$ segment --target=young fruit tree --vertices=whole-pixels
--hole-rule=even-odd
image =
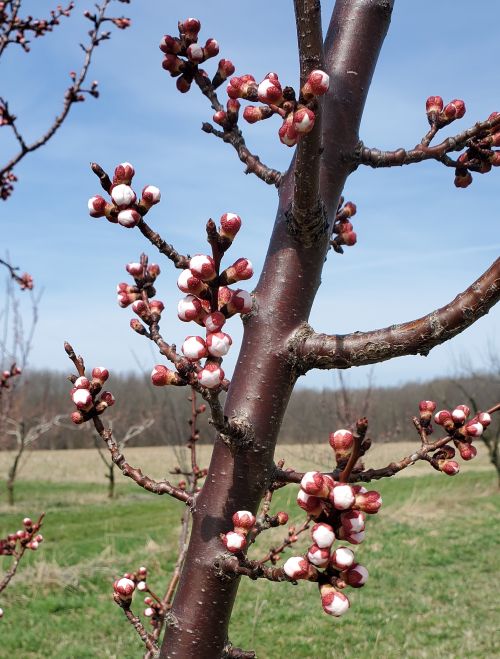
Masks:
[[[102,416],[115,401],[111,392],[101,390],[110,374],[105,367],[96,367],[87,376],[84,362],[68,343],[65,350],[77,369],[72,379],[73,423],[92,422],[122,473],[150,492],[172,496],[188,507],[192,526],[187,550],[182,542],[177,575],[162,598],[150,589],[145,566],[115,581],[113,596],[145,644],[147,657],[178,658],[253,657],[253,651],[236,648],[228,638],[228,627],[241,576],[319,587],[318,607],[338,618],[351,606],[345,589],[364,586],[369,570],[356,561],[355,546],[364,540],[366,516],[378,512],[382,502],[379,492],[365,489],[364,483],[393,475],[420,460],[448,476],[460,471],[455,452],[468,461],[476,455],[473,440],[481,435],[500,406],[492,400],[490,409],[473,414],[457,400],[451,410],[439,410],[435,401],[421,401],[413,423],[418,442],[413,453],[380,469],[366,469],[362,458],[370,447],[367,418],[360,417],[353,427],[332,431],[329,440],[335,456],[334,468],[299,473],[274,460],[279,431],[292,390],[300,376],[313,369],[345,369],[411,354],[424,354],[458,334],[486,313],[500,298],[500,259],[449,304],[401,325],[344,335],[316,333],[308,321],[328,252],[334,257],[357,243],[352,221],[356,205],[341,198],[347,179],[359,166],[388,167],[413,164],[432,159],[454,171],[456,187],[470,186],[474,172],[486,172],[500,162],[500,113],[496,112],[438,143],[438,131],[465,115],[465,101],[431,96],[426,103],[428,129],[416,148],[382,151],[363,146],[358,131],[368,90],[391,18],[392,0],[337,0],[324,41],[319,0],[294,0],[300,67],[300,88],[292,89],[273,71],[260,80],[238,70],[229,58],[212,65],[220,50],[217,40],[200,35],[200,22],[192,17],[178,23],[179,36],[165,35],[160,44],[164,70],[174,78],[179,93],[200,91],[211,108],[212,120],[203,124],[203,131],[233,147],[247,171],[278,191],[278,211],[260,278],[252,293],[238,287],[254,273],[250,261],[244,256],[222,263],[243,223],[232,210],[221,217],[219,226],[210,218],[205,226],[210,253],[199,253],[200,237],[193,241],[193,256],[181,254],[146,222],[146,216],[160,201],[160,189],[147,184],[138,196],[132,187],[134,168],[128,161],[117,166],[112,177],[96,162],[92,166],[106,195],[93,195],[88,204],[90,215],[130,229],[136,227],[158,252],[180,270],[177,315],[181,321],[194,323],[179,351],[164,332],[165,304],[155,297],[160,267],[145,255],[125,266],[131,280],[118,284],[118,305],[133,308],[132,330],[155,343],[163,360],[151,372],[153,386],[189,386],[206,401],[217,436],[205,480],[194,457],[187,483],[154,480],[127,462]],[[264,164],[246,145],[243,126],[278,118],[277,144],[295,150],[288,170],[282,173]],[[260,536],[268,529],[287,524],[288,512],[271,510],[274,490],[299,483],[297,504],[304,512],[303,524],[290,530],[282,544],[266,549]],[[244,333],[235,370],[230,381],[223,369],[224,356],[234,347],[228,329],[232,317],[242,316]],[[281,554],[308,531],[312,546],[281,563]],[[136,592],[147,593],[145,614],[154,630],[150,633],[133,610]],[[433,420],[439,431],[432,439]],[[159,648],[161,626],[166,630]]]

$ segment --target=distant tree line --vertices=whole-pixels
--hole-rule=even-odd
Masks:
[[[325,442],[330,432],[354,423],[359,416],[366,415],[369,419],[369,434],[375,442],[400,441],[414,438],[410,418],[419,412],[415,407],[415,401],[426,399],[436,400],[439,409],[450,408],[461,403],[485,409],[498,397],[500,386],[500,373],[486,373],[467,377],[437,379],[424,383],[413,383],[392,387],[370,387],[355,389],[340,386],[336,389],[297,389],[292,396],[281,431],[283,442],[301,444]],[[127,375],[113,375],[113,391],[117,401],[110,413],[117,434],[124,435],[130,426],[143,423],[147,418],[154,417],[156,422],[144,432],[131,440],[127,446],[182,445],[188,432],[187,420],[190,414],[190,406],[185,390],[173,387],[157,389],[151,386],[149,376]],[[94,448],[94,436],[86,430],[73,428],[68,418],[71,407],[69,397],[70,385],[61,373],[45,371],[31,371],[19,386],[20,390],[11,416],[32,423],[39,423],[61,414],[61,421],[38,439],[32,449],[61,449]],[[206,443],[212,442],[215,434],[204,415],[199,419],[201,442]],[[4,434],[0,438],[0,449],[14,448],[12,437]]]

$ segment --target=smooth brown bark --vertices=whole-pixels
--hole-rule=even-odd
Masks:
[[[409,322],[367,332],[356,332],[346,335],[315,334],[311,328],[304,328],[298,333],[299,343],[293,348],[304,372],[313,368],[347,368],[381,362],[395,357],[413,354],[427,355],[431,349],[447,341],[466,329],[489,311],[500,299],[500,259],[496,259],[487,271],[450,303],[418,319]]]
[[[294,186],[292,167],[280,189],[280,203],[273,233],[262,273],[256,289],[254,310],[246,320],[243,342],[225,406],[225,413],[230,420],[246,420],[251,426],[251,441],[245,445],[230,447],[218,438],[216,442],[206,482],[196,501],[193,517],[193,530],[178,589],[167,622],[168,626],[160,656],[164,659],[216,659],[222,655],[232,609],[239,581],[221,576],[214,567],[224,548],[218,535],[232,528],[231,516],[237,509],[255,511],[272,476],[274,450],[283,415],[297,376],[294,362],[287,350],[288,340],[300,325],[306,322],[317,290],[330,236],[326,232],[310,247],[306,247],[290,236],[285,214],[290,208]],[[358,141],[358,128],[377,57],[389,24],[392,4],[389,0],[338,0],[325,43],[326,69],[331,78],[331,89],[324,104],[323,133],[324,159],[321,192],[332,219],[350,167],[342,155],[351,151]]]

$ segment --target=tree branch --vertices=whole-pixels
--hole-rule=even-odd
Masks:
[[[320,98],[315,114],[315,122],[313,130],[298,142],[296,153],[294,176],[294,192],[291,215],[295,230],[301,232],[302,226],[307,236],[313,228],[306,225],[321,223],[324,229],[324,221],[322,209],[319,202],[319,177],[321,153],[322,102]],[[301,89],[310,72],[316,69],[324,70],[323,56],[323,39],[321,21],[321,5],[319,0],[294,0],[300,68],[300,83]]]
[[[430,147],[423,143],[417,145],[412,149],[406,150],[402,148],[391,151],[381,151],[377,149],[364,147],[361,142],[356,153],[351,157],[356,164],[368,165],[374,168],[399,166],[411,164],[425,160],[434,159],[441,162],[447,166],[456,167],[457,162],[445,157],[450,152],[462,150],[472,138],[481,139],[500,129],[500,114],[490,119],[482,122],[478,122],[470,128],[456,135],[443,140],[440,144]]]
[[[291,342],[292,350],[298,359],[298,368],[302,373],[314,368],[326,369],[346,368],[380,362],[400,356],[414,354],[427,355],[432,348],[445,342],[466,329],[489,311],[500,300],[500,257],[490,267],[486,272],[450,303],[418,319],[405,323],[367,332],[356,332],[346,335],[332,335],[318,334],[307,327],[298,331]]]

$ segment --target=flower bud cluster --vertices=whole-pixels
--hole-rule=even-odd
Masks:
[[[18,376],[22,373],[21,369],[14,363],[10,369],[6,369],[0,373],[0,396],[3,389],[7,389],[10,387],[12,378]]]
[[[224,379],[225,375],[221,365],[223,357],[227,354],[232,344],[231,336],[222,330],[227,319],[236,314],[244,314],[250,312],[252,305],[252,298],[248,292],[239,288],[233,289],[227,286],[252,277],[253,269],[251,262],[245,258],[239,258],[230,266],[220,273],[220,258],[230,246],[241,226],[241,218],[233,213],[225,213],[221,218],[218,232],[214,223],[210,220],[206,227],[214,251],[214,257],[204,254],[196,254],[189,260],[189,267],[181,272],[177,282],[178,288],[186,295],[177,303],[178,318],[184,322],[192,321],[205,328],[205,337],[194,335],[187,336],[182,345],[181,350],[185,358],[195,366],[200,384],[210,389],[219,387]],[[175,384],[174,373],[164,366],[157,365],[152,374],[152,383],[161,386],[168,384]],[[205,358],[203,367],[198,363]]]
[[[347,586],[358,588],[363,586],[368,578],[368,569],[356,562],[353,550],[343,545],[334,548],[335,539],[344,539],[349,541],[347,536],[364,534],[365,516],[363,511],[351,509],[347,511],[340,512],[335,525],[324,522],[318,522],[312,527],[311,532],[313,543],[309,548],[305,556],[292,556],[285,563],[283,567],[284,572],[290,579],[297,580],[303,579],[307,580],[318,581],[323,609],[327,614],[338,617],[344,614],[350,606],[349,600],[341,591]],[[319,484],[318,472],[309,472],[305,477],[305,486],[309,489],[312,483]],[[362,540],[358,539],[354,544],[358,544]]]
[[[232,518],[234,529],[225,534],[221,534],[221,538],[227,550],[232,553],[237,553],[244,550],[247,544],[246,537],[251,529],[253,528],[256,522],[255,516],[250,511],[237,511]]]
[[[290,147],[295,146],[302,137],[313,130],[315,122],[318,103],[317,99],[328,91],[329,85],[329,77],[324,71],[314,70],[309,75],[300,92],[298,100],[295,91],[290,87],[282,87],[277,74],[273,72],[268,73],[259,84],[251,74],[231,78],[227,87],[227,93],[231,100],[242,99],[253,102],[258,101],[264,105],[258,106],[250,105],[245,108],[243,116],[248,123],[254,123],[267,119],[276,114],[282,118],[283,122],[278,133],[281,142]],[[215,115],[214,121],[221,123]]]
[[[471,172],[486,173],[490,171],[493,166],[500,166],[500,151],[496,151],[491,148],[500,146],[500,127],[498,123],[479,137],[474,137],[467,141],[468,149],[457,158],[455,172],[455,187],[466,188],[473,182]],[[466,110],[464,101],[456,98],[445,105],[441,96],[430,96],[426,102],[426,110],[428,121],[433,128],[439,129],[464,116]],[[488,118],[490,122],[498,117],[499,112],[492,112]]]
[[[42,523],[41,519],[37,522],[33,522],[29,517],[23,518],[23,527],[15,532],[9,534],[4,538],[0,538],[0,556],[4,555],[18,557],[21,549],[23,548],[35,551],[39,548],[39,546],[43,541],[43,536],[39,533]]]
[[[110,191],[111,203],[100,195],[95,195],[88,200],[88,208],[90,216],[95,218],[104,217],[112,223],[117,223],[126,228],[134,228],[153,205],[159,203],[161,196],[160,190],[156,186],[146,185],[143,189],[139,201],[131,185],[135,172],[134,168],[129,162],[123,162],[116,167]]]
[[[100,415],[109,407],[115,404],[115,399],[112,393],[108,391],[101,391],[103,385],[109,377],[109,371],[103,367],[95,367],[92,371],[92,377],[90,380],[83,375],[77,378],[73,377],[73,387],[70,392],[71,399],[75,405],[76,409],[71,415],[71,421],[78,426],[96,415]]]
[[[435,424],[442,426],[455,446],[463,460],[469,461],[477,455],[477,448],[471,444],[475,438],[480,437],[491,422],[491,415],[486,412],[479,412],[470,419],[471,409],[465,404],[458,405],[452,410],[441,410],[436,412],[437,404],[433,401],[421,401],[419,405],[420,417],[420,424],[429,435],[432,430],[431,421],[433,417]],[[454,475],[458,473],[460,468],[458,463],[454,460],[455,450],[450,444],[446,444],[435,452],[430,463],[437,469],[448,475]]]
[[[198,41],[198,37],[201,26],[200,20],[193,18],[189,18],[178,23],[179,37],[174,37],[170,35],[165,35],[160,44],[160,49],[165,55],[162,66],[173,77],[177,78],[176,87],[182,93],[188,92],[194,79],[198,76],[203,81],[209,82],[207,73],[203,70],[199,69],[199,65],[219,54],[219,43],[214,39],[209,37],[203,46]],[[234,73],[235,68],[231,61],[224,59],[220,59],[217,71],[210,84],[215,89]]]
[[[156,627],[161,623],[163,616],[163,607],[159,598],[151,591],[147,582],[147,568],[141,565],[135,573],[125,573],[122,577],[115,580],[113,584],[114,598],[116,603],[124,609],[129,609],[132,602],[133,596],[136,591],[147,594],[144,600],[146,607],[144,611],[144,616],[148,617],[152,626]]]
[[[297,501],[298,505],[309,515],[316,520],[311,532],[313,543],[304,556],[293,556],[286,561],[283,567],[285,574],[292,580],[306,579],[318,582],[323,608],[326,613],[337,617],[343,615],[349,607],[349,599],[340,591],[347,586],[360,587],[367,583],[368,570],[356,562],[354,552],[346,545],[334,546],[336,539],[355,545],[360,544],[365,538],[366,514],[376,514],[382,505],[382,498],[377,491],[368,491],[362,486],[337,482],[329,475],[314,471],[305,473],[301,481]],[[353,434],[346,430],[340,430],[330,436],[330,442],[335,451],[339,463],[345,462],[352,451],[353,443]]]
[[[430,96],[426,102],[426,112],[428,121],[431,126],[435,126],[441,128],[456,120],[461,118],[465,115],[466,109],[464,101],[460,99],[454,99],[445,106],[442,97],[438,96]]]
[[[356,244],[357,240],[357,234],[354,232],[351,218],[356,214],[357,210],[355,203],[349,201],[344,204],[344,198],[341,196],[333,228],[333,233],[337,235],[330,243],[334,250],[338,253],[343,253],[343,246],[352,246]]]
[[[18,179],[16,175],[10,170],[9,170],[0,175],[0,199],[5,201],[10,197],[13,192],[14,188],[14,184]]]
[[[11,43],[16,43],[22,47],[25,52],[29,52],[30,50],[28,37],[32,35],[36,38],[42,37],[53,30],[54,27],[60,25],[60,17],[69,17],[74,7],[74,2],[70,2],[65,9],[59,4],[56,9],[50,11],[50,18],[46,19],[37,19],[32,16],[28,16],[24,18],[18,15],[19,7],[9,2],[0,2],[0,23],[8,28],[6,35]]]

